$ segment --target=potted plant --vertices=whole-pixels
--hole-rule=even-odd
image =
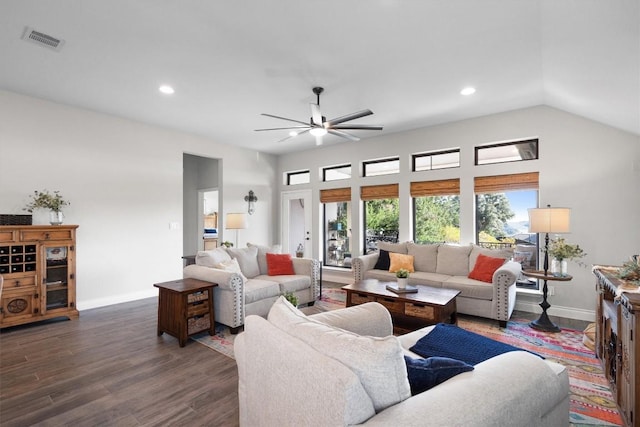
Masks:
[[[291,292],[285,292],[284,295],[285,299],[291,303],[294,307],[297,307],[298,303],[298,298]]]
[[[401,268],[395,272],[397,280],[399,290],[400,289],[405,289],[407,286],[408,279],[409,275],[409,271],[406,269]]]
[[[70,204],[68,201],[64,200],[58,191],[54,191],[52,195],[46,188],[44,191],[34,191],[34,194],[30,195],[31,200],[24,209],[30,213],[38,209],[48,209],[50,212],[50,221],[51,225],[58,225],[62,224],[63,220],[62,207]]]
[[[550,242],[548,250],[548,254],[553,258],[551,272],[557,276],[567,276],[567,261],[580,259],[586,255],[583,249],[576,244],[570,244],[566,242],[564,238],[558,237]]]

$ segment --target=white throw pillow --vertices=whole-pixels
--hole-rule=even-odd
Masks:
[[[243,274],[248,278],[253,278],[259,275],[260,271],[257,258],[258,249],[254,246],[255,247],[241,248],[228,248],[227,251],[231,256],[233,258],[237,259],[238,263]]]
[[[408,242],[407,247],[408,251],[408,255],[414,255],[414,271],[435,273],[437,265],[437,257],[439,244],[417,244],[412,242]]]
[[[377,413],[410,397],[411,393],[401,345],[397,337],[391,336],[382,338],[358,335],[345,330],[327,325],[309,318],[296,308],[286,301],[285,297],[280,297],[272,307],[268,315],[268,319],[273,325],[308,344],[317,351],[341,362],[355,373],[372,401]]]
[[[195,263],[202,266],[214,268],[219,264],[223,262],[231,260],[230,256],[224,248],[217,248],[207,251],[198,251],[196,255]]]
[[[232,273],[236,273],[240,275],[242,277],[243,283],[246,282],[247,279],[242,272],[237,260],[235,259],[230,259],[227,261],[221,262],[220,264],[216,265],[216,268],[224,270]]]

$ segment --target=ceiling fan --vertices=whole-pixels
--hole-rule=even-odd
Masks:
[[[344,124],[343,123],[373,114],[371,110],[367,109],[329,120],[320,112],[320,94],[325,90],[321,87],[314,87],[313,92],[317,97],[317,104],[310,103],[311,115],[309,123],[297,120],[269,114],[263,113],[261,115],[291,122],[298,123],[300,126],[294,126],[274,128],[255,129],[255,131],[289,130],[289,136],[279,141],[281,142],[308,132],[316,137],[316,145],[322,145],[322,137],[328,133],[334,135],[353,141],[357,141],[361,138],[343,131],[348,130],[382,130],[384,126],[378,125]]]

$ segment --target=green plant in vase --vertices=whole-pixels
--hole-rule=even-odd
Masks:
[[[284,295],[285,299],[291,303],[294,307],[297,307],[298,303],[298,298],[291,292],[285,292]]]
[[[567,275],[567,260],[578,260],[586,255],[583,249],[577,244],[568,244],[564,238],[558,237],[550,242],[548,250],[548,255],[551,256],[555,263],[560,265],[559,269],[552,264],[552,268],[551,270],[554,275],[565,276]],[[579,261],[578,264],[583,265],[585,264]]]
[[[48,209],[50,212],[50,223],[53,225],[57,225],[62,224],[63,220],[62,208],[71,204],[63,198],[58,191],[54,191],[51,193],[46,189],[42,191],[35,190],[34,194],[30,195],[31,200],[24,209],[30,213],[38,209]]]
[[[407,286],[408,278],[410,273],[407,269],[401,268],[396,271],[396,276],[399,290],[400,289],[405,289]]]

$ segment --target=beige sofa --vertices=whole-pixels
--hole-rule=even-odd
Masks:
[[[511,426],[544,426],[555,427],[569,425],[569,382],[567,370],[562,366],[523,351],[504,353],[477,364],[472,371],[459,374],[419,394],[411,395],[404,355],[420,358],[408,350],[417,340],[431,331],[433,326],[399,337],[392,336],[392,324],[388,310],[378,303],[370,303],[306,317],[281,298],[274,305],[267,319],[255,316],[247,316],[244,332],[235,339],[234,349],[239,375],[240,426],[344,426],[348,425],[395,426]]]
[[[379,241],[378,248],[386,251],[410,255],[414,256],[414,266],[415,272],[410,274],[409,285],[424,285],[458,290],[461,292],[456,299],[457,312],[498,320],[503,328],[511,315],[515,306],[516,296],[516,281],[521,272],[521,264],[510,260],[513,253],[509,250],[492,250],[473,245],[429,244],[425,245],[408,242],[393,244]],[[389,281],[396,281],[395,275],[386,270],[374,269],[378,260],[379,252],[357,257],[353,261],[352,269],[355,282],[366,279],[375,279]],[[492,283],[483,282],[467,277],[474,267],[479,254],[497,258],[505,258],[505,263],[493,273]]]
[[[184,268],[183,277],[194,278],[219,284],[214,290],[215,321],[230,327],[232,333],[237,333],[244,324],[245,317],[249,315],[266,316],[274,302],[282,295],[291,291],[298,299],[298,304],[313,304],[320,296],[320,264],[318,260],[303,258],[292,258],[295,275],[284,275],[268,276],[266,253],[279,253],[279,247],[269,247],[249,244],[248,248],[229,249],[219,248],[209,251],[199,251],[196,256],[195,263]],[[237,260],[237,267],[229,266],[223,267],[222,264],[228,264],[231,259]]]

